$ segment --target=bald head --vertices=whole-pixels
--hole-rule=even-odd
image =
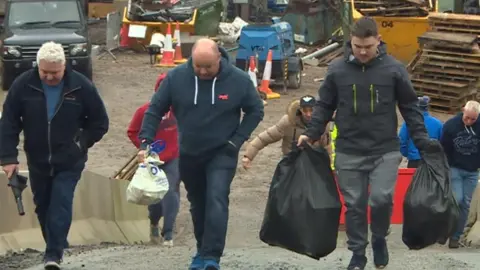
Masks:
[[[206,38],[203,38],[196,41],[192,49],[192,61],[194,70],[196,74],[199,78],[204,80],[213,79],[217,74],[219,72],[221,56],[217,43],[210,39]]]
[[[216,42],[210,39],[206,38],[202,38],[198,40],[193,44],[192,51],[192,58],[196,55],[203,55],[220,56],[220,51],[218,50],[218,46]]]

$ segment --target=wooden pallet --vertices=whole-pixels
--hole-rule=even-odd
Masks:
[[[430,13],[428,19],[431,30],[441,32],[460,33],[477,35],[478,37],[480,34],[480,21],[479,16],[473,15],[460,14],[446,13]]]
[[[455,49],[459,50],[463,52],[478,52],[479,47],[477,42],[479,37],[477,35],[442,32],[428,31],[422,35],[417,38],[419,43],[420,47],[424,48],[437,49]]]
[[[477,35],[439,32],[430,31],[418,38],[420,45],[420,49],[415,57],[409,64],[408,69],[412,83],[418,95],[428,95],[431,99],[431,110],[447,113],[457,113],[467,101],[472,99],[476,100],[480,100],[480,95],[478,90],[480,86],[480,53],[478,49],[478,39]],[[439,18],[445,17],[440,14]],[[478,24],[480,30],[480,19]]]

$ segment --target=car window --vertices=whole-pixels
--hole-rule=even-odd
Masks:
[[[36,22],[48,21],[52,23],[59,21],[80,21],[80,14],[76,1],[45,1],[43,2],[12,2],[10,6],[8,22],[9,26],[13,27]]]

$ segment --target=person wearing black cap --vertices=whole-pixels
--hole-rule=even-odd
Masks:
[[[282,151],[283,155],[288,154],[296,144],[298,137],[305,131],[306,125],[310,122],[313,109],[316,100],[314,96],[306,95],[299,99],[291,102],[288,106],[285,115],[274,125],[257,135],[253,140],[248,143],[245,154],[242,160],[242,164],[245,169],[249,168],[252,160],[253,160],[260,150],[272,143],[282,140]],[[315,146],[322,147],[328,147],[329,141],[329,135],[327,131],[315,144]]]
[[[399,132],[400,144],[400,151],[404,157],[406,157],[408,161],[407,168],[417,168],[421,161],[421,157],[419,152],[409,135],[408,128],[405,122],[401,127]],[[443,123],[438,119],[430,115],[428,111],[430,99],[428,96],[418,97],[418,104],[423,113],[425,125],[429,136],[431,139],[440,140],[442,132]]]

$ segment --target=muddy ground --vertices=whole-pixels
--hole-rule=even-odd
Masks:
[[[342,269],[349,258],[343,234],[339,237],[339,248],[333,254],[318,262],[277,249],[266,247],[258,238],[270,181],[275,167],[281,156],[280,144],[276,143],[264,149],[256,158],[251,169],[246,171],[239,167],[232,187],[230,213],[230,220],[224,269]],[[135,109],[151,98],[156,77],[163,70],[149,66],[149,56],[145,54],[137,54],[126,52],[116,52],[117,62],[108,56],[94,61],[94,81],[104,100],[110,116],[110,130],[103,140],[90,150],[87,169],[109,177],[126,162],[135,150],[126,136],[126,129]],[[181,211],[178,217],[175,247],[170,249],[140,245],[134,246],[124,246],[107,243],[101,245],[74,247],[67,251],[65,259],[65,269],[186,269],[194,246],[191,223],[183,190]],[[473,253],[467,250],[449,254],[441,248],[419,252],[408,252],[399,239],[400,229],[396,227],[393,234],[392,253],[395,258],[390,269],[480,269],[473,259]],[[284,113],[288,102],[305,94],[316,94],[319,84],[318,80],[324,76],[325,68],[307,67],[304,72],[302,89],[290,90],[288,94],[277,100],[271,100],[265,109],[266,114],[264,120],[255,131],[254,135],[277,122]],[[38,266],[41,256],[39,251],[28,250],[0,257],[0,269],[42,269]],[[96,32],[96,36],[101,44],[101,33]],[[444,121],[446,116],[440,116]]]

